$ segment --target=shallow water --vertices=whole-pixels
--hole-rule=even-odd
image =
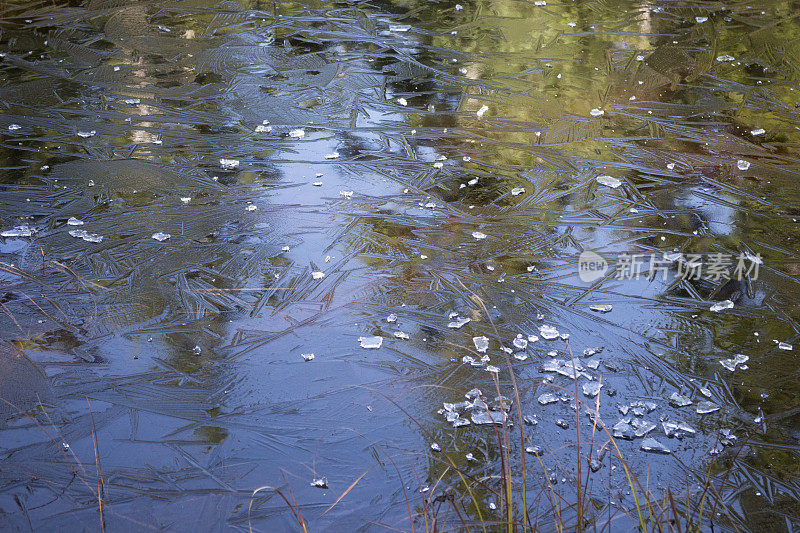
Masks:
[[[800,46],[797,2],[548,1],[436,2],[89,2],[6,3],[0,12],[0,231],[0,332],[1,404],[0,515],[9,528],[98,529],[100,491],[105,526],[112,529],[298,529],[292,511],[268,485],[291,491],[312,530],[395,529],[423,529],[427,501],[441,528],[501,519],[501,450],[492,423],[506,419],[501,410],[445,408],[477,386],[491,405],[498,391],[514,401],[509,416],[513,470],[521,473],[517,410],[536,424],[524,424],[527,453],[527,485],[531,519],[545,531],[555,528],[554,493],[569,523],[580,462],[582,480],[607,437],[591,419],[635,438],[616,442],[629,467],[658,499],[668,489],[695,510],[710,475],[716,507],[706,501],[704,527],[788,532],[800,522],[798,467],[800,247]],[[599,524],[634,527],[622,510],[634,504],[620,461],[607,451],[593,467],[587,483]],[[746,258],[750,274],[739,279],[686,279],[687,262],[668,262],[650,276],[649,258],[678,252]],[[613,266],[591,282],[579,277],[579,257],[592,250]],[[617,276],[621,254],[643,254],[642,276]],[[571,393],[580,399],[581,460],[576,460],[576,417]],[[471,499],[460,475],[476,481]],[[684,406],[669,397],[676,392],[694,402]]]

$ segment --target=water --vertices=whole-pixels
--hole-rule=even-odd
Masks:
[[[709,3],[654,1],[319,3],[89,0],[82,2],[17,2],[0,7],[0,215],[0,352],[2,404],[0,512],[13,529],[98,529],[98,485],[106,528],[114,529],[298,528],[294,514],[272,487],[292,493],[311,529],[350,530],[376,523],[402,530],[423,529],[427,502],[438,502],[440,524],[502,519],[501,452],[496,430],[513,423],[508,444],[515,473],[527,448],[538,451],[527,463],[531,519],[551,528],[557,518],[542,493],[574,502],[579,464],[598,467],[588,492],[603,517],[633,504],[616,452],[593,456],[622,418],[618,447],[630,468],[658,498],[669,487],[681,502],[699,497],[708,474],[725,505],[703,515],[708,527],[788,531],[800,522],[798,471],[798,307],[800,86],[797,4],[783,1]],[[436,411],[474,388],[513,398],[512,371],[519,396],[509,410],[472,408],[449,420]],[[585,250],[616,266],[627,253],[628,276],[578,270]],[[749,266],[739,279],[685,275],[727,260]],[[694,438],[670,438],[643,430],[672,419],[696,430]],[[592,365],[581,353],[604,346]],[[534,427],[518,423],[517,414],[540,421]],[[579,463],[575,443],[578,428],[584,442]],[[462,480],[479,479],[470,498]]]

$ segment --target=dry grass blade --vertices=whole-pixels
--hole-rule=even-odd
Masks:
[[[360,475],[336,500],[332,505],[325,510],[319,518],[321,518],[331,510],[352,490],[360,481],[365,475],[371,471],[375,467],[372,467]]]
[[[101,464],[99,454],[99,447],[93,411],[88,397],[85,397],[89,410],[92,426],[92,434],[96,468],[97,492],[97,496],[100,524],[100,528],[103,533],[105,530],[105,524],[103,512],[103,505],[104,483]]]
[[[279,495],[290,509],[301,528],[304,533],[307,533],[307,526],[300,512],[299,508],[295,508],[292,504],[286,497],[281,490],[272,486],[266,485],[257,488],[252,492],[248,509],[248,525],[250,533],[252,533],[252,519],[251,514],[255,496],[262,490],[272,490]]]

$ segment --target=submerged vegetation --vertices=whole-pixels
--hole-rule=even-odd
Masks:
[[[553,0],[288,2],[177,0],[4,1],[0,13],[0,519],[12,529],[516,531],[792,531],[800,525],[799,443],[800,247],[800,3],[793,1]]]

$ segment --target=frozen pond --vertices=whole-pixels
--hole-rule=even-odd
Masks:
[[[0,519],[8,530],[200,530],[310,531],[541,530],[688,530],[790,531],[800,526],[800,263],[800,5],[790,1],[693,2],[613,0],[328,2],[59,0],[3,3],[0,13]]]

